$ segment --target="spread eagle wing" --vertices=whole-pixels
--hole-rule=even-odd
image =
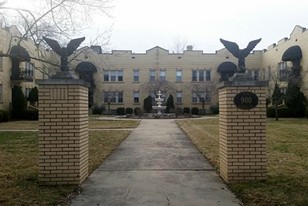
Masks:
[[[61,56],[62,56],[62,49],[59,44],[56,40],[50,39],[48,38],[43,36],[43,38],[45,41],[51,48],[54,52]]]
[[[239,47],[235,42],[231,42],[223,39],[220,39],[220,42],[225,46],[228,51],[232,53],[232,55],[233,55],[238,58],[240,57],[240,51]]]
[[[250,53],[261,40],[261,38],[259,39],[255,39],[257,40],[250,41],[246,48],[242,50],[242,55],[245,57],[247,57]]]
[[[74,39],[69,42],[67,46],[66,51],[67,56],[71,56],[69,55],[73,54],[74,50],[75,52],[79,46],[85,39],[85,37],[80,38]]]

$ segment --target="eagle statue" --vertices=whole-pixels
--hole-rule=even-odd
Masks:
[[[60,70],[63,71],[68,71],[68,57],[74,53],[79,46],[85,39],[85,37],[74,39],[70,41],[67,45],[67,47],[61,47],[57,41],[46,37],[43,37],[43,38],[53,51],[61,57],[61,61]]]
[[[249,42],[249,43],[245,49],[239,49],[239,47],[235,42],[231,42],[223,39],[220,39],[220,41],[225,47],[234,57],[238,58],[238,73],[245,73],[246,69],[245,63],[245,59],[255,47],[261,40],[261,38]]]

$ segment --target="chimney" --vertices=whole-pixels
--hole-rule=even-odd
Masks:
[[[192,51],[193,50],[193,46],[191,45],[187,45],[187,51]]]

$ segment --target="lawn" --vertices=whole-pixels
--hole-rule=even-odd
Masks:
[[[268,118],[266,131],[267,133],[267,147],[268,169],[268,179],[264,182],[233,184],[229,185],[231,190],[242,200],[245,205],[252,206],[274,206],[278,205],[295,206],[308,206],[308,119],[281,119],[277,121]],[[178,124],[192,140],[197,147],[208,159],[215,168],[219,171],[218,138],[218,118],[209,118],[211,119],[188,120],[181,120],[177,121]]]
[[[37,132],[27,132],[13,131],[15,132],[0,131],[0,205],[66,205],[68,201],[68,197],[76,190],[76,192],[79,188],[75,186],[40,186],[38,180],[38,143]],[[89,172],[92,173],[113,150],[132,132],[128,130],[91,130],[89,133]],[[108,124],[110,128],[119,128],[119,125],[123,125],[124,128],[131,128],[135,127],[140,123],[137,121],[128,122],[108,121],[99,121],[90,120],[90,125],[92,125],[92,121],[95,128],[108,128],[106,125]],[[18,121],[18,122],[1,123],[0,128],[10,129],[14,128],[21,129],[37,129],[37,122]],[[100,127],[99,123],[103,124]]]
[[[89,121],[89,128],[92,129],[117,129],[121,128],[125,129],[134,128],[139,124],[139,120],[125,120],[119,119],[121,120],[113,119],[98,119],[90,116]],[[12,121],[4,123],[0,123],[0,131],[3,130],[37,130],[38,128],[38,121],[25,121],[19,120],[21,121]]]

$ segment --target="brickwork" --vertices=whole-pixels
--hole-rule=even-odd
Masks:
[[[266,91],[264,86],[233,86],[231,87],[223,87],[219,89],[219,105],[220,109],[219,122],[219,138],[220,160],[220,175],[227,183],[242,182],[247,182],[266,179],[266,168],[267,164],[266,155],[266,131],[265,133],[266,125]],[[240,109],[235,106],[233,100],[235,95],[244,91],[248,91],[257,95],[259,99],[259,104],[255,108],[248,110]]]
[[[88,88],[80,84],[58,84],[60,80],[55,80],[57,84],[56,84],[49,80],[47,83],[42,80],[39,84],[39,170],[39,180],[41,184],[50,185],[75,184],[80,184],[88,175]]]

